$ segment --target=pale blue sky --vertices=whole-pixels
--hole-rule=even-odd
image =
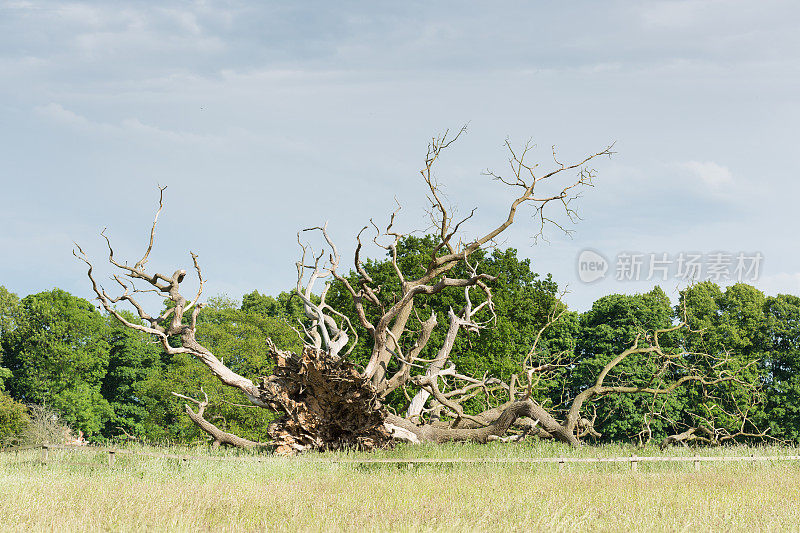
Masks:
[[[795,242],[800,166],[795,156],[800,120],[800,6],[791,1],[423,2],[65,2],[0,0],[0,226],[0,284],[21,295],[57,287],[88,298],[90,294],[83,267],[70,255],[73,239],[101,263],[105,251],[97,233],[107,225],[121,257],[141,255],[157,197],[156,184],[169,185],[158,241],[150,265],[161,272],[190,266],[189,249],[199,254],[211,294],[275,293],[293,286],[297,253],[295,231],[327,221],[344,257],[351,257],[355,232],[372,217],[381,220],[393,208],[395,196],[404,207],[399,225],[410,230],[423,227],[424,192],[418,173],[429,137],[469,121],[469,132],[444,158],[437,175],[460,210],[480,208],[468,235],[500,219],[509,194],[480,171],[505,169],[504,139],[518,145],[531,138],[539,147],[534,154],[546,168],[554,144],[564,159],[574,159],[616,140],[616,157],[597,162],[598,179],[579,204],[583,218],[571,239],[552,232],[550,244],[532,244],[534,229],[526,212],[503,242],[533,260],[534,269],[569,285],[568,305],[581,311],[602,294],[648,290],[654,282],[617,282],[610,277],[588,286],[577,281],[576,257],[584,247],[597,250],[613,261],[618,252],[761,252],[765,258],[758,286],[767,293],[800,293],[800,252]],[[682,284],[672,279],[662,284],[669,293]]]

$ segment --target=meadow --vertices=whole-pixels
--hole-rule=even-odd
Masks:
[[[197,455],[197,461],[120,454],[110,467],[107,453],[51,451],[46,465],[41,463],[41,451],[0,452],[0,529],[11,531],[326,531],[349,530],[386,531],[484,531],[488,530],[609,531],[631,530],[674,531],[800,530],[800,462],[705,462],[697,473],[691,463],[642,463],[635,473],[628,464],[571,464],[560,470],[557,464],[420,464],[410,465],[341,463],[334,459],[421,457],[431,458],[595,457],[661,455],[658,449],[608,446],[569,450],[557,445],[520,443],[483,446],[404,447],[369,455],[354,453],[324,454],[295,459],[265,457],[260,461],[213,461],[201,459],[207,456],[235,456],[240,452],[212,451],[205,448],[172,448],[169,452]],[[735,448],[702,450],[703,455],[797,455],[795,448]],[[673,449],[662,453],[669,455],[694,455],[694,449]],[[150,452],[166,450],[138,448]]]

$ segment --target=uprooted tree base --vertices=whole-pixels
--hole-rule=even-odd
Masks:
[[[259,386],[262,401],[283,415],[269,426],[268,433],[277,447],[276,453],[286,455],[309,450],[335,450],[344,448],[366,450],[387,445],[392,439],[384,424],[388,413],[368,379],[364,378],[351,362],[331,355],[307,345],[299,355],[272,347],[271,351],[275,364],[273,375],[263,378]]]

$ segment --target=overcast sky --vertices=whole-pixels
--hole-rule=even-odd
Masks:
[[[585,310],[602,294],[650,290],[648,254],[666,255],[673,270],[680,252],[700,254],[706,270],[714,253],[763,257],[755,285],[768,293],[800,293],[800,253],[796,239],[800,186],[797,148],[800,119],[800,6],[793,1],[417,2],[128,2],[0,1],[0,283],[21,296],[58,287],[85,298],[92,296],[83,267],[71,254],[74,240],[101,263],[105,256],[99,233],[106,225],[120,257],[136,261],[143,252],[157,200],[157,184],[169,186],[150,268],[167,272],[191,266],[189,250],[199,254],[211,295],[224,293],[236,299],[253,290],[273,294],[294,286],[297,230],[326,222],[345,257],[351,257],[355,233],[372,218],[384,221],[398,200],[403,206],[398,228],[423,229],[424,191],[419,174],[430,137],[469,122],[469,132],[445,154],[435,172],[459,212],[479,208],[465,235],[469,238],[504,217],[512,193],[481,173],[507,171],[505,139],[518,147],[530,139],[538,146],[531,156],[546,170],[552,165],[551,145],[569,162],[616,141],[614,158],[596,161],[597,179],[578,204],[581,217],[571,238],[550,230],[550,243],[534,243],[535,224],[526,210],[502,241],[571,291],[565,299],[572,309]],[[607,276],[588,285],[580,280],[576,259],[584,248],[598,252],[608,262]],[[640,281],[616,280],[625,253],[644,259]],[[660,283],[669,294],[686,284],[671,269]]]

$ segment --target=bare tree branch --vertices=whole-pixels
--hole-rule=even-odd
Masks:
[[[194,412],[187,403],[184,406],[187,414],[192,421],[212,438],[212,444],[214,448],[224,445],[229,445],[244,448],[269,446],[269,444],[251,441],[222,430],[204,418],[204,413],[209,402],[207,394],[201,388],[204,398],[202,401],[174,392],[172,394],[178,397],[192,402],[198,405],[198,411]]]

